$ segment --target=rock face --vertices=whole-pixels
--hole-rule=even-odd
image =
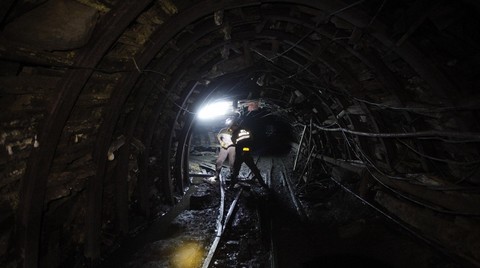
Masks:
[[[98,15],[96,10],[92,8],[71,0],[52,0],[39,7],[23,15],[6,26],[5,31],[5,35],[8,39],[26,44],[44,50],[68,50],[80,47],[86,44],[90,37],[97,20]]]

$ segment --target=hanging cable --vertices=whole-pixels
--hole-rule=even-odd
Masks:
[[[166,99],[169,100],[169,101],[180,109],[188,113],[196,115],[198,113],[192,112],[176,103],[173,99],[170,98],[170,92],[169,92],[162,86],[158,85],[156,81],[147,76],[145,76],[155,87],[165,94]]]
[[[349,140],[350,140],[346,135],[346,134],[342,132],[343,135],[349,147],[350,147],[357,158],[362,160],[366,163],[365,167],[371,166],[372,167],[378,172],[384,176],[393,179],[403,181],[410,181],[411,179],[406,178],[402,177],[394,176],[387,174],[377,167],[363,151],[360,146],[356,143],[356,141],[352,139],[352,142],[354,142],[356,149],[351,145]],[[361,156],[357,154],[357,151],[360,152]]]
[[[372,133],[356,131],[343,128],[339,127],[340,128],[330,128],[319,126],[321,125],[313,124],[319,129],[325,131],[336,132],[340,132],[352,134],[360,136],[372,137],[381,138],[397,138],[420,137],[446,137],[455,138],[466,139],[466,141],[476,142],[480,142],[480,133],[464,132],[457,132],[437,131],[433,130],[427,131],[423,131],[407,133]]]
[[[358,1],[354,3],[352,3],[352,4],[340,9],[329,14],[328,17],[330,17],[340,13],[347,10],[360,4],[364,2],[364,0],[359,0],[361,1]]]
[[[407,111],[421,114],[424,113],[438,113],[455,111],[464,110],[476,110],[480,109],[480,103],[474,103],[466,105],[459,106],[439,107],[434,106],[432,107],[399,107],[387,105],[385,104],[377,103],[356,97],[352,96],[352,95],[345,92],[340,92],[336,90],[333,90],[325,86],[320,86],[304,85],[311,88],[323,90],[333,94],[345,97],[353,100],[384,109],[396,110]],[[326,82],[322,84],[327,84]]]
[[[387,185],[381,180],[374,175],[371,171],[370,172],[367,165],[367,169],[370,175],[379,183],[384,187],[402,198],[411,202],[439,213],[454,215],[468,216],[475,217],[480,217],[480,213],[474,213],[464,212],[454,211],[438,208],[421,201],[415,199],[411,197],[407,196],[407,194],[402,193],[392,187],[391,187]]]
[[[439,137],[430,137],[426,138],[422,137],[417,137],[418,140],[436,140],[448,143],[468,143],[477,142],[477,140],[454,140],[446,139]]]
[[[386,185],[383,181],[376,177],[374,173],[369,169],[369,165],[365,165],[366,169],[373,178],[380,184],[387,189],[401,197],[411,202],[429,209],[437,212],[445,214],[467,216],[476,217],[480,217],[480,213],[475,213],[461,212],[448,210],[437,208],[426,203],[415,199],[406,195],[406,194],[400,192],[392,187]],[[358,144],[353,140],[352,141],[354,142],[356,149],[351,145],[347,136],[342,132],[350,147],[357,157],[362,158],[372,166],[378,172],[382,175],[386,176],[388,178],[393,178],[389,176],[376,167],[370,159],[365,154]],[[357,150],[361,153],[362,157],[357,154]],[[409,180],[404,178],[403,180]]]
[[[419,155],[428,159],[436,161],[443,162],[454,165],[461,165],[466,166],[480,163],[480,160],[467,162],[460,162],[452,160],[447,159],[443,159],[427,155],[420,152],[405,142],[404,142],[399,139],[396,140],[405,146],[412,151]]]
[[[332,177],[330,177],[331,180],[338,185],[347,192],[351,194],[355,197],[359,199],[362,203],[367,205],[375,210],[388,219],[416,237],[430,245],[436,248],[442,252],[447,255],[449,255],[449,253],[442,247],[436,243],[423,236],[419,233],[410,227],[408,226],[403,222],[391,216],[376,206],[366,200],[351,190],[347,187],[343,185]]]
[[[426,113],[434,113],[447,112],[461,110],[471,110],[469,109],[475,110],[480,109],[479,104],[473,104],[460,106],[442,107],[396,107],[378,103],[376,103],[355,97],[346,95],[349,97],[357,101],[361,102],[384,109],[398,110],[414,112],[419,113],[421,112]]]
[[[305,39],[312,34],[316,30],[314,29],[312,30],[310,30],[307,34],[300,38],[297,42],[281,53],[271,58],[266,58],[268,61],[273,62],[273,60],[277,58],[282,56],[291,50],[296,47]]]
[[[379,14],[380,12],[383,8],[386,2],[386,0],[383,0],[382,4],[380,6],[375,14],[370,21],[368,25],[368,27],[371,26]]]
[[[166,90],[163,86],[158,85],[156,81],[147,76],[145,76],[154,86],[162,92],[165,93],[165,97],[172,103],[180,109],[188,113],[193,114],[198,114],[193,112],[192,112],[185,108],[177,104],[174,100],[170,98],[170,92]],[[140,69],[135,59],[135,58],[132,57],[132,60],[136,69],[139,73],[143,73],[146,71]],[[149,72],[153,72],[161,74],[163,73],[156,72],[151,70],[146,70]]]
[[[269,58],[261,53],[255,50],[253,51],[255,52],[266,59],[268,61],[273,63],[273,59],[274,60],[284,55],[288,52],[296,47],[304,40],[309,36],[316,32],[318,26],[318,22],[316,26],[309,31],[295,43],[292,45],[287,49],[281,53],[271,58]],[[344,11],[356,6],[364,2],[366,0],[359,0],[359,1],[333,12],[328,15],[328,19],[329,18]],[[292,78],[293,76],[299,74],[297,73],[286,77],[288,78]],[[331,43],[333,43],[335,36],[334,37],[331,41]],[[301,71],[307,70],[308,66],[306,68]],[[337,31],[335,34],[336,35]],[[324,50],[326,49],[325,47]]]

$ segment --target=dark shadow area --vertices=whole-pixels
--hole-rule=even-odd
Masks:
[[[395,267],[391,265],[378,260],[362,256],[348,255],[349,254],[344,255],[340,254],[338,255],[325,255],[306,262],[302,266],[302,268],[316,268],[320,267],[327,268],[345,268],[358,267],[381,268],[391,268]]]
[[[243,123],[247,128],[251,130],[254,138],[253,145],[257,153],[263,156],[279,156],[288,154],[291,148],[291,142],[294,141],[292,128],[291,125],[282,118],[271,113],[271,111],[265,110],[250,112],[244,119]]]

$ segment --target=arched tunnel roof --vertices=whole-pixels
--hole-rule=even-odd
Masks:
[[[216,98],[261,99],[290,124],[299,144],[302,131],[308,128],[314,140],[316,160],[335,167],[341,161],[361,161],[370,172],[387,178],[379,180],[380,185],[414,196],[419,195],[449,216],[479,217],[478,196],[471,193],[480,183],[478,166],[480,133],[478,121],[479,95],[479,4],[475,1],[386,1],[382,0],[362,1],[333,0],[231,1],[142,0],[136,1],[96,0],[11,0],[0,3],[1,38],[0,42],[1,142],[0,165],[2,169],[0,192],[1,255],[14,256],[22,266],[35,267],[40,259],[59,264],[66,260],[64,255],[48,259],[39,245],[61,242],[67,245],[66,256],[83,248],[85,257],[99,259],[101,252],[100,234],[108,221],[116,221],[119,233],[129,232],[129,201],[136,200],[140,211],[149,216],[149,194],[155,177],[164,180],[160,184],[166,203],[174,203],[173,195],[187,185],[185,157],[196,112],[203,102]],[[467,244],[459,246],[434,232],[428,234],[441,244],[458,249],[455,253],[475,264],[479,264],[478,242],[467,239],[469,233],[478,238],[480,233],[463,226],[479,226],[474,222],[459,226]],[[451,189],[467,189],[469,196],[452,192],[426,192],[388,180],[413,174],[439,186]],[[402,219],[420,230],[424,226]],[[60,235],[53,235],[67,225]],[[386,204],[386,210],[396,210]]]

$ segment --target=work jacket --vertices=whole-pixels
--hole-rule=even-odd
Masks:
[[[252,144],[253,138],[251,133],[249,130],[242,128],[233,131],[232,136],[232,142],[237,146],[243,146],[250,147]]]

